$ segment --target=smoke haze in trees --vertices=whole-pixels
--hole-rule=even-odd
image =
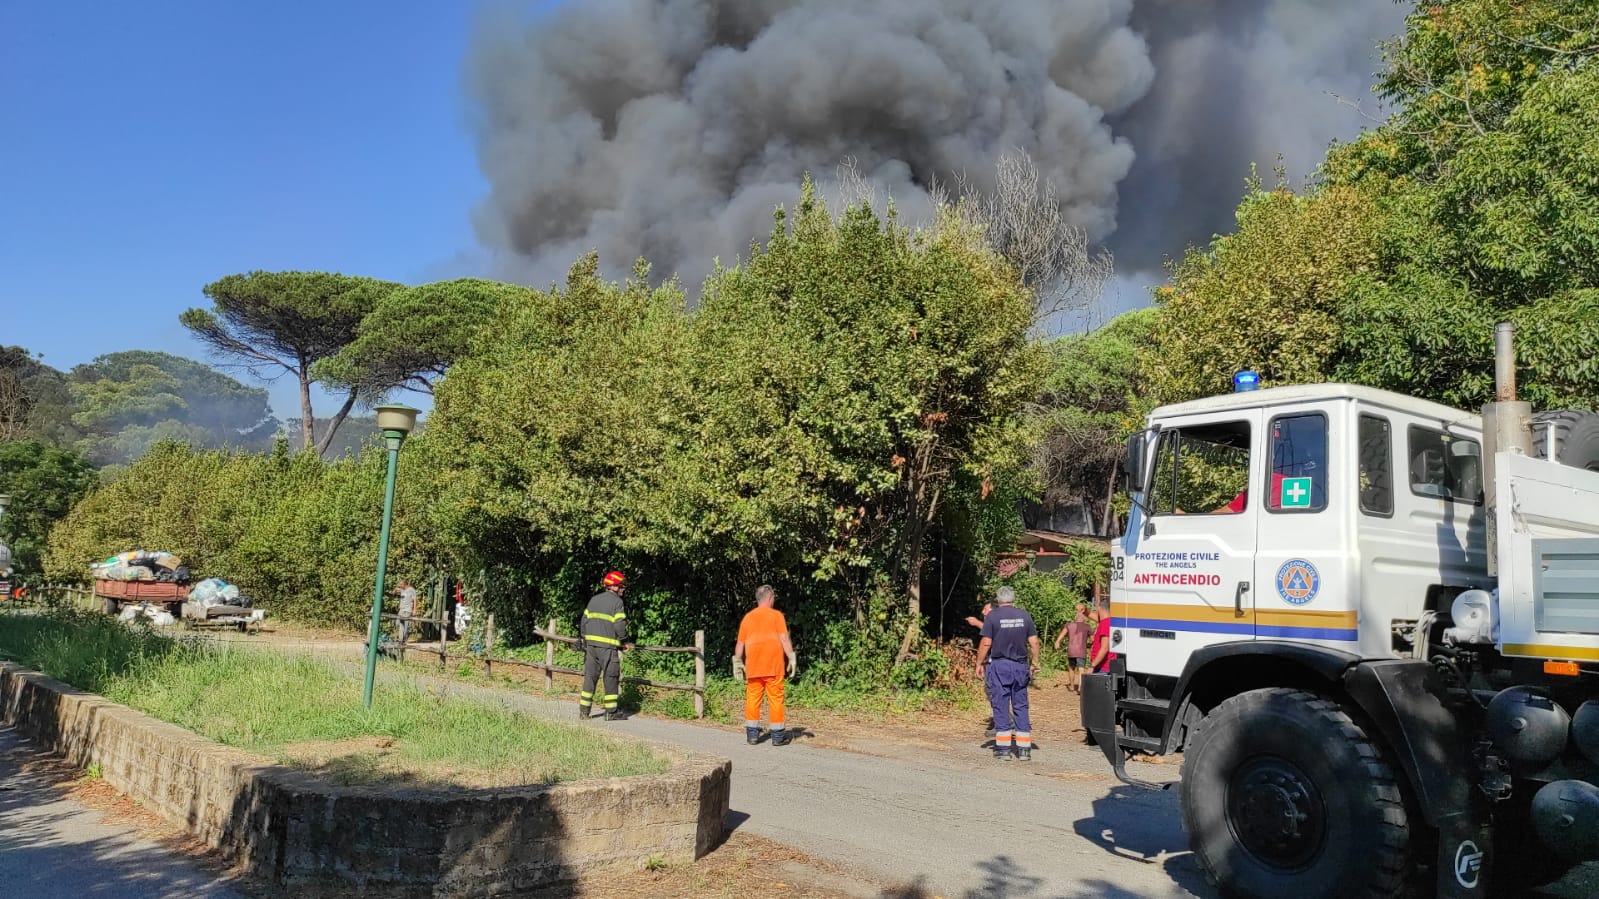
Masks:
[[[793,201],[801,174],[811,171],[825,191],[845,159],[913,221],[930,212],[929,183],[965,177],[977,188],[988,186],[1001,153],[1021,148],[1055,188],[1067,219],[1117,252],[1119,269],[1148,269],[1226,226],[1252,161],[1269,170],[1280,153],[1298,175],[1313,167],[1330,139],[1358,132],[1362,117],[1329,94],[1364,99],[1378,63],[1375,42],[1397,31],[1404,11],[1385,0],[740,0],[576,0],[530,18],[505,9],[484,16],[466,66],[478,156],[491,190],[475,212],[478,235],[502,265],[501,276],[539,285],[559,279],[578,255],[596,248],[608,272],[623,273],[639,255],[694,288],[717,256],[727,264],[770,230],[773,207]]]

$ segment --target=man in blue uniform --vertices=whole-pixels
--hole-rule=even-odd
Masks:
[[[977,657],[977,674],[984,679],[993,712],[995,731],[994,755],[996,759],[1007,760],[1012,758],[1012,741],[1014,737],[1015,759],[1030,760],[1031,740],[1027,690],[1032,673],[1037,672],[1040,647],[1036,626],[1030,613],[1015,607],[1015,591],[1007,586],[997,590],[996,607],[984,618]]]

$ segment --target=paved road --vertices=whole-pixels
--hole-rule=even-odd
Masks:
[[[46,776],[19,770],[38,750],[20,740],[12,728],[0,726],[0,896],[34,899],[85,899],[92,896],[108,899],[240,899],[238,894],[181,856],[141,836],[132,827],[101,824],[103,814],[63,797]]]
[[[913,899],[1167,899],[1171,897],[1215,897],[1186,847],[1174,793],[1125,787],[1110,777],[1097,749],[1035,733],[1040,746],[1032,763],[998,763],[988,758],[979,733],[938,746],[894,745],[889,756],[808,746],[804,737],[788,747],[746,746],[741,728],[720,728],[653,718],[635,718],[611,724],[595,718],[589,725],[733,759],[734,772],[729,824],[830,861],[877,882],[906,888],[885,894]],[[413,677],[441,691],[569,721],[575,704],[531,694],[415,675],[384,665],[381,679]],[[1535,894],[1546,899],[1582,899],[1599,895],[1599,871],[1588,865],[1557,888]],[[361,655],[360,643],[277,645],[246,639],[238,643],[349,659]],[[1175,777],[1175,766],[1134,765],[1135,774],[1153,782]]]
[[[1172,794],[1122,787],[1107,775],[1103,757],[1090,747],[1050,741],[1043,733],[1033,763],[996,763],[982,747],[981,731],[951,748],[895,746],[892,758],[806,745],[804,736],[788,747],[746,746],[742,730],[638,717],[611,724],[596,718],[589,725],[733,759],[734,774],[729,824],[822,858],[879,883],[918,888],[923,895],[970,899],[1041,899],[1105,897],[1116,899],[1213,896],[1188,852]],[[562,720],[572,719],[574,702],[435,678],[417,677],[437,690]],[[287,646],[219,636],[218,641],[318,653],[346,659],[359,654],[360,644]],[[1169,766],[1144,771],[1152,779],[1168,779],[1175,771]],[[384,665],[380,680],[415,676]]]

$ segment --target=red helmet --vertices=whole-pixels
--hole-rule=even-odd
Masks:
[[[613,588],[624,585],[625,577],[621,572],[613,570],[609,572],[604,576],[603,581],[604,586]]]

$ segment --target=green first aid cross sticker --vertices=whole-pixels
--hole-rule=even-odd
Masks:
[[[1309,508],[1311,504],[1311,493],[1312,479],[1308,477],[1297,477],[1295,478],[1284,478],[1281,483],[1280,492],[1280,507],[1285,508]]]

